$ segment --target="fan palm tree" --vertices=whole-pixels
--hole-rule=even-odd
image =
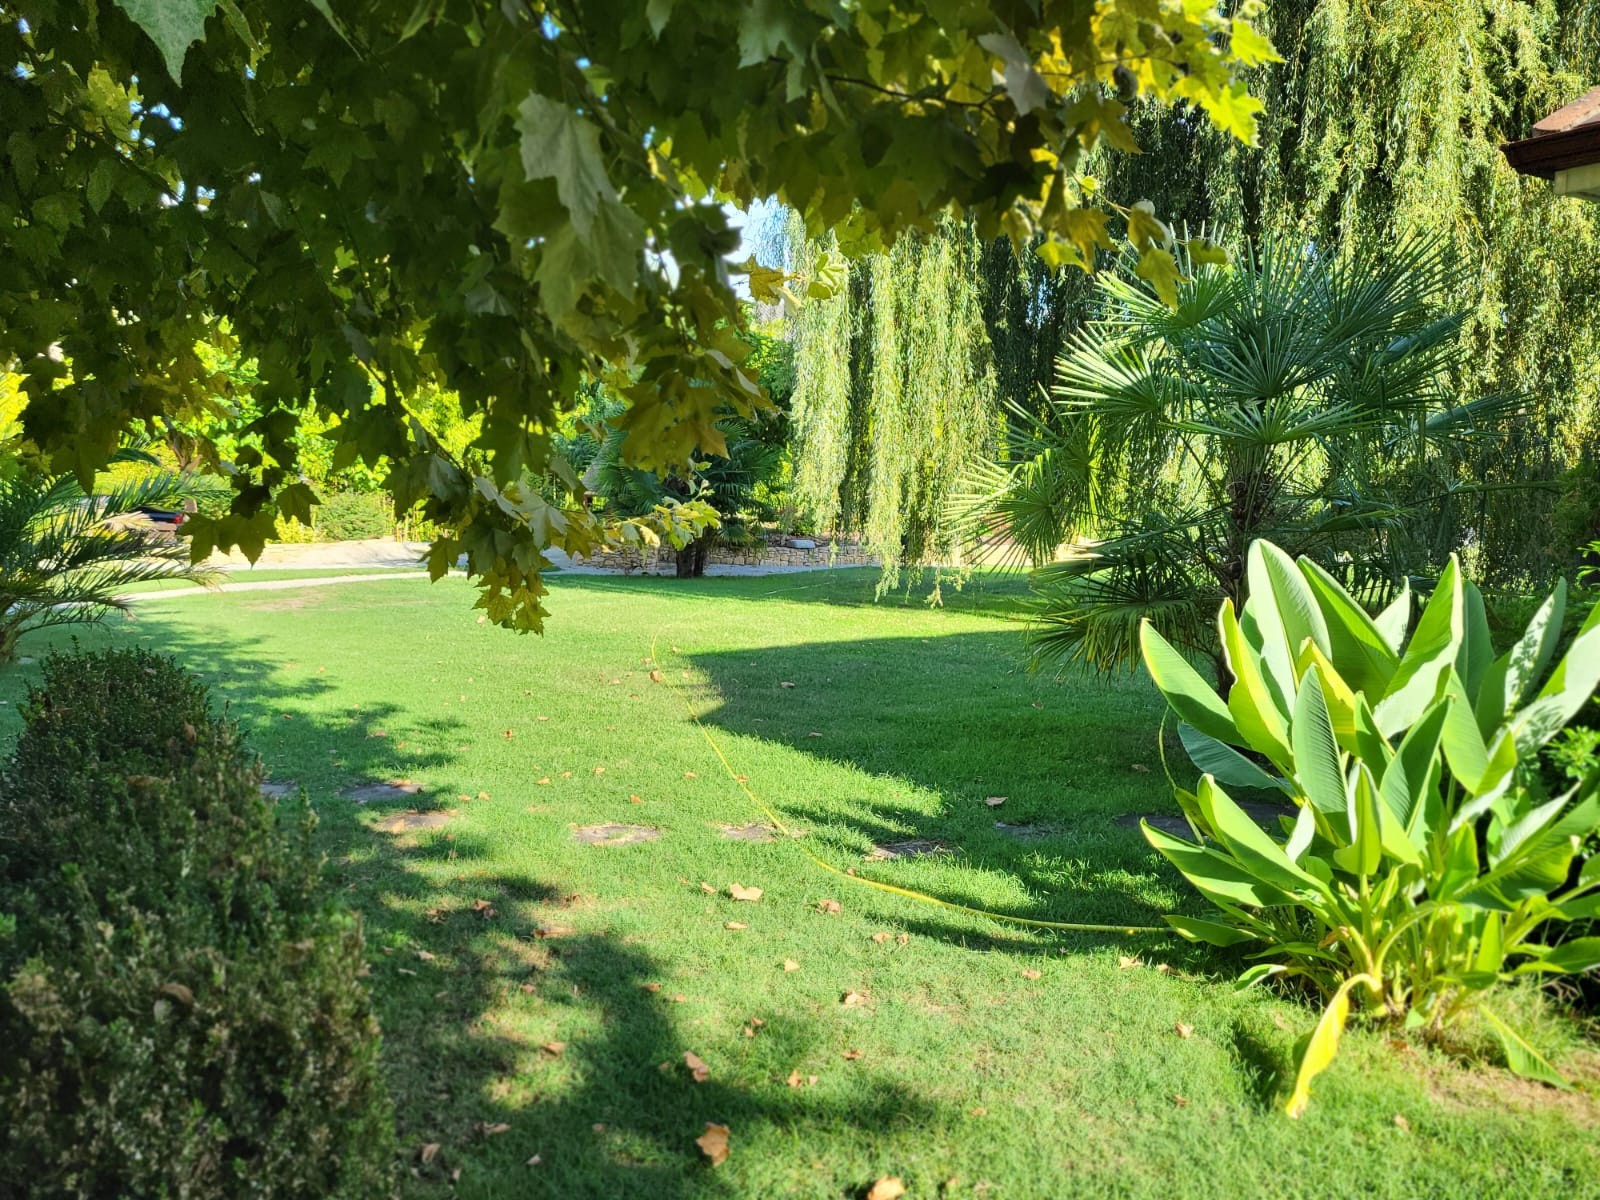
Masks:
[[[1132,275],[1108,272],[1101,282],[1100,318],[1080,331],[1058,363],[1057,383],[1042,416],[1016,409],[1010,461],[983,467],[964,489],[954,517],[974,546],[1033,560],[1041,608],[1030,643],[1039,660],[1080,659],[1108,669],[1137,663],[1139,621],[1147,616],[1172,643],[1217,656],[1211,617],[1224,597],[1241,605],[1248,586],[1245,555],[1252,541],[1265,537],[1294,554],[1309,554],[1374,601],[1451,550],[1424,518],[1431,502],[1462,488],[1454,473],[1462,445],[1517,408],[1514,396],[1457,403],[1448,379],[1460,353],[1461,314],[1448,311],[1463,278],[1436,243],[1417,241],[1334,263],[1312,249],[1268,243],[1227,265],[1191,268],[1172,309]]]
[[[175,509],[198,493],[193,478],[156,468],[143,454],[124,454],[121,460],[144,462],[152,468],[135,474],[103,494],[87,495],[72,476],[17,473],[0,479],[0,663],[15,660],[20,635],[32,630],[73,623],[91,622],[127,605],[120,593],[132,585],[171,578],[209,584],[219,573],[190,563],[187,544],[152,530],[141,518],[142,508]]]

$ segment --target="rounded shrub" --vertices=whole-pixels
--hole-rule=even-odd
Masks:
[[[316,532],[322,540],[337,541],[375,539],[389,536],[395,532],[396,524],[391,503],[384,493],[334,492],[325,496],[315,512]]]
[[[24,731],[0,781],[0,1057],[0,1194],[45,1197],[382,1197],[394,1190],[392,1115],[377,1070],[378,1031],[364,987],[364,944],[356,919],[331,902],[310,840],[314,819],[302,796],[282,803],[260,794],[261,771],[231,723],[208,714],[204,689],[167,658],[138,650],[52,657],[26,703]]]

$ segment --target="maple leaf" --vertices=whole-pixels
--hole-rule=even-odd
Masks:
[[[558,196],[579,233],[588,234],[601,202],[615,202],[618,196],[607,175],[602,155],[597,125],[566,106],[534,92],[519,105],[515,124],[520,136],[520,149],[525,176],[530,180],[554,178]]]
[[[702,1135],[696,1139],[696,1143],[714,1168],[727,1159],[730,1153],[730,1132],[728,1126],[708,1122]]]
[[[900,1177],[883,1177],[874,1182],[866,1194],[865,1200],[898,1200],[906,1194],[906,1189]]]
[[[686,1051],[683,1056],[683,1061],[696,1083],[703,1083],[709,1076],[709,1068],[705,1062],[692,1052]]]
[[[745,887],[738,883],[731,883],[728,890],[731,897],[736,901],[753,902],[759,901],[764,893],[760,887]]]
[[[203,41],[206,21],[217,9],[217,0],[116,0],[117,5],[155,42],[174,81],[181,83],[182,69],[187,51],[194,42]]]

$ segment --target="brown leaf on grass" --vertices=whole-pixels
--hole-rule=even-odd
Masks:
[[[593,770],[593,775],[598,776],[604,774],[607,769],[602,765],[597,765]]]
[[[836,914],[841,911],[841,906],[838,901],[831,899],[825,899],[819,902],[818,907],[819,912]]]
[[[892,935],[886,931],[881,931],[872,935],[872,940],[879,945],[884,944],[891,940]]]
[[[785,689],[791,689],[795,687],[795,683],[788,681],[780,681],[779,686]]]
[[[563,1054],[567,1043],[559,1041],[550,1041],[539,1045],[538,1050],[551,1057],[559,1057]]]
[[[705,1131],[695,1142],[713,1167],[719,1165],[727,1159],[730,1153],[730,1132],[728,1126],[707,1122]]]
[[[992,808],[996,808],[1004,804],[1008,798],[1007,796],[989,796],[984,799],[985,805]]]
[[[432,962],[436,960],[436,956],[432,953],[426,950],[417,950],[416,957],[421,961],[428,962]]]
[[[544,716],[542,715],[537,717],[538,722],[548,722],[551,718],[548,716]]]
[[[535,984],[524,982],[519,985],[519,991],[525,994],[533,994],[536,990]]]
[[[1133,763],[1131,766],[1131,770],[1138,773],[1150,773],[1151,768],[1145,764],[1139,763]]]
[[[656,993],[661,990],[662,984],[658,982],[646,982],[643,986],[647,992]]]
[[[684,778],[687,780],[694,780],[698,778],[697,774],[692,771],[684,771]]]
[[[823,737],[822,733],[814,731],[808,732],[807,737],[813,739],[819,739]]]
[[[532,930],[536,939],[553,939],[570,936],[573,932],[572,927],[551,923],[537,926]]]
[[[1189,1103],[1188,1098],[1181,1094],[1173,1094],[1172,1099],[1174,1104],[1179,1107],[1188,1107]]]
[[[725,923],[725,930],[740,931],[748,929],[748,925],[744,922],[730,921]]]
[[[902,932],[896,938],[897,944],[904,945],[909,944],[910,940],[910,934]]]
[[[785,1081],[790,1088],[798,1089],[804,1086],[804,1079],[797,1069],[793,1069]]]
[[[510,740],[514,738],[514,731],[511,729],[505,729],[502,735],[505,740]]]
[[[530,1166],[536,1166],[542,1164],[542,1158],[540,1154],[535,1154],[527,1160],[525,1165]]]
[[[759,901],[764,893],[760,887],[745,887],[738,883],[730,883],[729,888],[729,895],[736,901],[754,902]]]
[[[481,1136],[495,1136],[509,1131],[512,1127],[506,1123],[499,1123],[479,1122],[476,1127]]]
[[[418,1150],[418,1161],[423,1165],[428,1165],[435,1159],[442,1147],[442,1143],[424,1143]]]
[[[540,778],[536,781],[538,785],[549,785],[553,782],[549,776],[545,776]]]
[[[649,678],[652,683],[659,683],[663,682],[663,677],[662,672],[658,669],[652,669],[649,673]]]
[[[1388,1042],[1389,1047],[1397,1053],[1405,1053],[1410,1051],[1411,1047],[1408,1041],[1402,1038],[1390,1038]]]
[[[475,797],[479,800],[490,800],[490,795],[485,791],[479,791]]]
[[[898,1200],[906,1194],[906,1189],[900,1177],[883,1177],[875,1181],[866,1194],[865,1200]]]
[[[1029,980],[1036,980],[1041,978],[1042,973],[1037,969],[1029,968],[1022,971],[1023,978]]]
[[[782,964],[783,971],[787,973],[796,971],[800,969],[800,964],[792,959],[785,959]]]
[[[851,1048],[842,1052],[842,1057],[847,1061],[855,1061],[860,1060],[863,1056],[863,1050]]]
[[[1118,964],[1119,968],[1124,970],[1136,968],[1142,966],[1143,962],[1139,957],[1133,956],[1123,955],[1119,957]]]
[[[1403,1114],[1395,1114],[1393,1118],[1394,1125],[1403,1133],[1409,1133],[1411,1129],[1408,1119]]]
[[[1164,975],[1169,975],[1174,974],[1174,969],[1170,964],[1164,963],[1158,963],[1156,967],[1157,972]]]
[[[864,993],[851,990],[844,993],[841,998],[841,1004],[846,1007],[861,1006],[867,1004],[869,997]]]
[[[1187,1039],[1193,1036],[1194,1030],[1194,1026],[1181,1022],[1177,1022],[1173,1028],[1180,1038]]]
[[[701,881],[699,885],[701,891],[709,895],[713,895],[717,894],[717,888],[713,885],[705,881]]]
[[[494,919],[498,913],[490,901],[481,899],[474,899],[472,906],[472,911],[486,920]]]
[[[564,771],[560,774],[562,778],[571,778],[573,773],[574,772],[568,771]]]
[[[642,804],[643,800],[636,794],[630,794],[630,803],[637,804]]]
[[[1031,706],[1036,709],[1043,709],[1043,705],[1042,702],[1034,701]]]
[[[690,1072],[695,1082],[702,1083],[709,1077],[709,1068],[705,1062],[692,1052],[686,1051],[683,1056],[683,1062]]]
[[[686,995],[679,993],[669,997],[671,1003],[686,1003],[687,999]]]

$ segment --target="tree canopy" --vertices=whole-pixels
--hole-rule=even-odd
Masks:
[[[571,496],[579,481],[551,445],[585,378],[605,378],[626,400],[627,459],[643,467],[669,466],[724,449],[717,421],[765,403],[750,369],[728,257],[738,244],[725,208],[773,195],[799,212],[813,236],[835,228],[844,254],[879,248],[955,209],[984,237],[1039,240],[1047,262],[1085,264],[1111,239],[1083,159],[1097,145],[1133,151],[1126,103],[1192,104],[1229,137],[1252,143],[1259,109],[1239,75],[1274,54],[1254,25],[1262,6],[1068,0],[865,0],[846,8],[821,0],[575,0],[492,4],[458,0],[0,0],[0,262],[0,364],[23,377],[22,453],[87,480],[131,428],[185,421],[232,397],[217,352],[256,364],[249,435],[229,459],[201,447],[234,483],[231,511],[194,524],[195,554],[236,544],[254,553],[272,533],[274,513],[304,518],[317,497],[300,477],[296,431],[314,414],[340,463],[383,463],[398,507],[420,508],[444,530],[429,558],[436,575],[465,552],[492,620],[531,629],[542,622],[541,548],[590,549],[604,532]],[[1170,295],[1178,278],[1175,238],[1151,210],[1123,209],[1146,278]],[[790,275],[746,264],[752,294],[831,294],[841,271],[828,256]],[[449,392],[480,431],[464,452],[443,444],[415,397]]]

